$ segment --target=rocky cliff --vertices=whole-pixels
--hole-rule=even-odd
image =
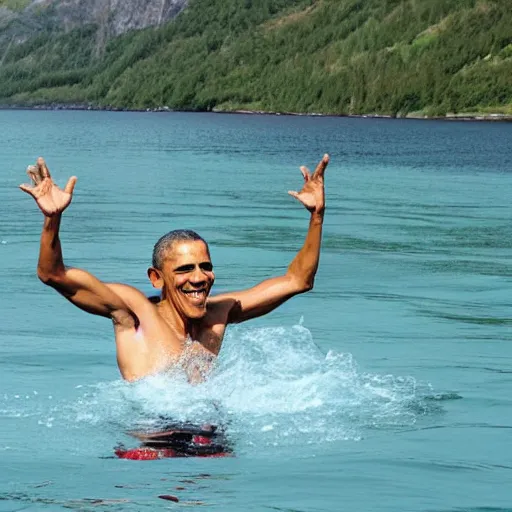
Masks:
[[[173,18],[186,7],[187,0],[35,0],[29,1],[0,0],[0,35],[2,39],[18,42],[25,41],[40,30],[68,31],[76,26],[91,23],[97,24],[106,38],[113,37],[132,29],[141,29],[146,27],[159,25]]]

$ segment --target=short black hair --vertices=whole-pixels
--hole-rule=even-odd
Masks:
[[[169,232],[160,238],[154,246],[152,258],[152,266],[157,269],[161,270],[164,262],[166,253],[171,249],[175,242],[190,241],[200,241],[204,242],[209,252],[208,243],[198,234],[194,231],[186,229],[178,229]]]

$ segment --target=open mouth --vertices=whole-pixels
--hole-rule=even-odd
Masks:
[[[199,290],[182,290],[183,293],[193,302],[197,304],[202,304],[206,299],[207,295],[207,291],[206,289],[203,289]]]

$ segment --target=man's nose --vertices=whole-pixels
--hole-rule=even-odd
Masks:
[[[190,277],[190,281],[196,284],[198,284],[203,283],[206,279],[206,277],[204,273],[200,268],[199,266],[196,266],[193,272]]]

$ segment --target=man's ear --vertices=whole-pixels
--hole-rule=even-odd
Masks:
[[[164,285],[164,281],[159,270],[153,267],[150,267],[147,272],[153,287],[158,289],[162,289]]]

